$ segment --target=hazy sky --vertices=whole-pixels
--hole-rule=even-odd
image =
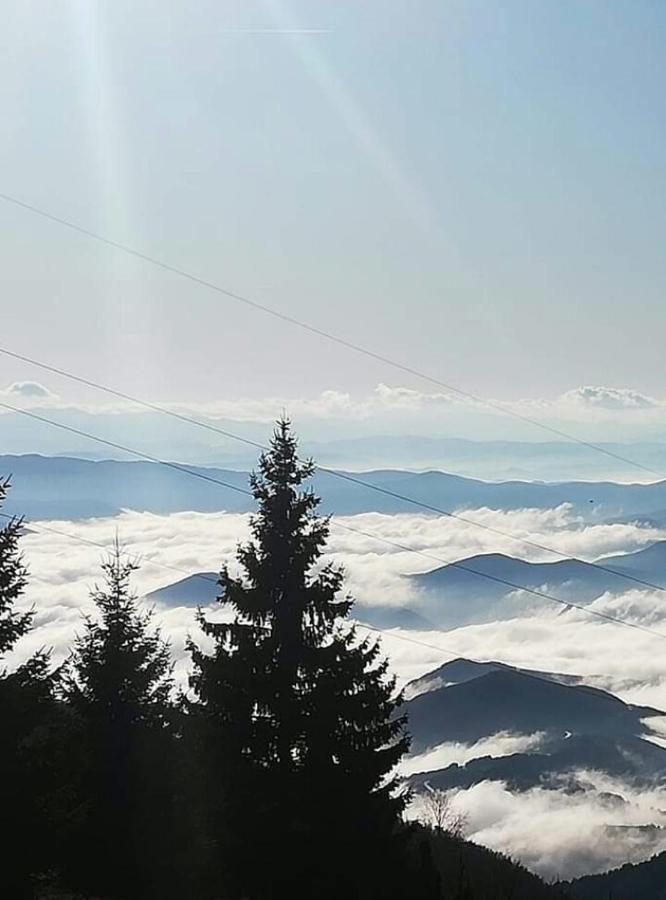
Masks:
[[[666,178],[664,107],[666,9],[660,2],[504,2],[255,0],[178,2],[59,0],[18,3],[0,0],[0,190],[422,369],[469,390],[498,398],[554,396],[584,384],[626,387],[664,397]],[[93,242],[0,201],[3,344],[148,397],[184,401],[373,390],[379,382],[424,389],[423,384]],[[0,386],[35,376],[65,399],[84,400],[81,390],[0,358]]]

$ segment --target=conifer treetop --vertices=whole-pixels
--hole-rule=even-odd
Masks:
[[[0,657],[12,649],[17,640],[25,635],[29,630],[33,617],[32,611],[17,611],[14,606],[21,596],[27,583],[27,570],[19,550],[19,540],[23,524],[21,518],[12,518],[0,530]],[[9,479],[0,480],[0,506],[1,508],[10,487]]]
[[[117,538],[113,551],[101,564],[105,580],[102,586],[95,585],[90,595],[99,612],[99,617],[86,616],[84,633],[76,638],[65,672],[66,690],[73,702],[123,710],[126,718],[137,721],[150,718],[152,707],[157,713],[167,702],[173,687],[170,645],[163,639],[159,628],[152,628],[152,610],[142,611],[138,608],[138,595],[131,589],[131,576],[139,567],[137,563],[124,556]]]
[[[354,601],[342,595],[343,570],[329,562],[320,562],[329,532],[329,518],[316,515],[319,499],[310,488],[301,488],[314,471],[314,463],[300,460],[288,419],[279,420],[267,452],[261,455],[257,472],[251,476],[251,485],[259,507],[251,522],[252,540],[238,548],[237,559],[244,574],[234,578],[226,565],[221,569],[219,602],[233,611],[233,622],[215,622],[200,611],[199,622],[204,632],[216,641],[212,657],[191,644],[195,667],[191,685],[209,709],[215,708],[245,752],[268,767],[275,763],[290,769],[328,767],[364,782],[364,791],[383,791],[384,778],[407,748],[403,719],[395,713],[400,701],[377,639],[359,639],[355,626],[347,620]],[[392,781],[385,792],[388,797],[395,785]]]

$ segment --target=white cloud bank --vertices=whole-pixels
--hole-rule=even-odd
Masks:
[[[64,654],[84,611],[90,611],[88,593],[99,574],[100,546],[111,547],[117,531],[128,551],[143,562],[134,584],[140,595],[199,571],[218,571],[223,561],[233,564],[236,544],[248,536],[248,516],[222,513],[179,513],[165,516],[127,511],[118,517],[77,522],[49,522],[42,525],[95,544],[80,543],[46,530],[29,532],[21,543],[32,574],[24,603],[36,607],[35,630],[19,647],[23,656],[36,646],[52,646],[57,657]],[[520,618],[456,629],[447,633],[391,631],[383,639],[402,685],[455,655],[484,659],[495,658],[526,667],[582,674],[594,678],[596,683],[640,700],[666,706],[660,661],[663,652],[658,637],[597,620],[575,610],[563,613],[563,608],[516,594],[514,607]],[[453,561],[475,553],[500,551],[534,559],[555,558],[540,551],[450,518],[420,515],[392,516],[372,513],[339,519],[341,523],[429,554],[426,558],[368,537],[336,528],[334,518],[329,547],[330,557],[345,567],[348,588],[357,599],[369,604],[411,606],[418,599],[402,575],[437,567],[436,559]],[[588,559],[611,553],[634,550],[666,536],[662,530],[631,524],[585,525],[564,506],[557,509],[501,512],[484,509],[464,513],[466,517]],[[655,592],[632,590],[598,599],[593,608],[655,626],[666,616],[666,595]],[[175,654],[182,657],[182,639],[194,621],[189,608],[158,612],[173,637]]]
[[[381,638],[401,686],[458,655],[483,660],[495,659],[523,667],[584,675],[588,683],[617,692],[624,700],[666,708],[666,679],[663,640],[654,635],[591,618],[583,612],[542,605],[537,609],[526,605],[520,618],[459,628],[446,633],[391,630]],[[595,787],[581,796],[537,789],[516,795],[501,784],[483,784],[457,793],[452,802],[468,824],[468,835],[479,843],[511,853],[545,876],[570,875],[600,870],[628,859],[641,859],[662,846],[660,833],[619,830],[615,826],[661,822],[666,797],[657,792],[632,792],[626,785],[605,785],[626,800],[613,806],[603,797],[600,776],[590,776]],[[223,560],[232,561],[237,542],[247,537],[248,519],[246,515],[181,513],[165,516],[127,511],[118,517],[80,522],[48,522],[43,525],[110,548],[117,533],[130,552],[144,561],[134,585],[143,594],[193,572],[217,570]],[[48,532],[33,531],[21,543],[32,574],[24,603],[36,607],[35,629],[18,645],[17,660],[44,646],[53,648],[55,661],[64,657],[85,612],[92,612],[88,590],[99,577],[100,548]],[[554,510],[474,511],[465,515],[584,557],[636,549],[665,535],[656,529],[627,524],[585,526],[565,506]],[[365,537],[333,528],[329,547],[332,557],[346,566],[350,591],[365,602],[411,604],[402,574],[430,568],[428,560]],[[346,518],[342,522],[449,560],[491,549],[517,553],[518,545],[455,520],[433,517],[366,515]],[[446,744],[405,762],[405,771],[415,772],[488,754],[499,755],[538,747],[539,735],[520,736],[501,734],[470,745]],[[631,591],[599,598],[593,608],[647,623],[666,634],[666,599],[663,592]],[[158,609],[156,619],[172,642],[179,680],[185,681],[189,663],[183,644],[188,633],[198,636],[192,608]],[[647,719],[646,724],[655,727],[654,741],[664,740],[664,721]]]
[[[401,776],[406,777],[420,773],[436,771],[455,763],[461,766],[474,759],[485,756],[500,757],[518,753],[536,752],[542,744],[545,736],[539,732],[527,735],[516,734],[508,732],[499,732],[470,744],[455,742],[444,742],[421,754],[409,756],[399,764],[398,769]]]
[[[489,413],[495,416],[504,412],[532,416],[537,419],[565,418],[621,421],[624,413],[635,421],[642,413],[646,421],[666,420],[666,398],[656,399],[635,389],[588,385],[576,387],[552,398],[477,398],[445,389],[433,391],[381,382],[367,394],[357,394],[332,388],[310,397],[269,396],[265,397],[227,398],[205,403],[173,403],[167,398],[145,398],[150,401],[178,411],[245,422],[271,424],[285,408],[296,419],[370,419],[392,413],[411,416],[434,411],[439,418],[446,410],[458,413],[463,411]],[[0,395],[39,401],[88,412],[141,412],[145,408],[138,404],[110,400],[101,392],[99,402],[82,404],[61,399],[45,385],[36,381],[18,381],[0,390]]]
[[[468,838],[489,848],[507,853],[547,879],[570,878],[604,871],[628,862],[638,862],[666,849],[666,789],[636,790],[629,785],[596,772],[577,772],[577,779],[587,787],[584,791],[569,793],[564,791],[535,788],[525,792],[512,792],[502,782],[484,782],[451,795],[451,811],[466,823],[465,833]]]

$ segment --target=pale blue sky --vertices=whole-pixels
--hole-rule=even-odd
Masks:
[[[482,395],[507,399],[553,396],[583,384],[628,387],[664,398],[666,155],[663,98],[665,76],[666,8],[659,2],[394,2],[390,0],[223,2],[145,0],[2,2],[0,68],[0,190],[91,228]],[[318,393],[326,389],[368,393],[380,382],[423,389],[418,381],[331,346],[0,202],[2,343],[150,398],[187,401]],[[0,358],[0,384],[35,377],[67,399],[86,399],[79,389]]]

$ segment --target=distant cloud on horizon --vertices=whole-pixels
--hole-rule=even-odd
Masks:
[[[56,399],[56,395],[52,393],[49,389],[40,383],[35,381],[18,381],[10,384],[4,393],[7,395],[27,399],[51,400]]]
[[[612,410],[652,409],[658,407],[663,407],[665,403],[630,389],[621,389],[593,386],[583,386],[562,394],[560,399],[564,401],[591,407]]]
[[[380,381],[373,390],[362,395],[330,388],[310,397],[269,396],[265,397],[226,397],[214,402],[172,402],[167,398],[145,397],[148,402],[160,404],[169,409],[194,412],[213,418],[221,418],[260,423],[272,423],[285,409],[289,415],[317,419],[343,418],[366,419],[389,413],[422,413],[435,410],[440,414],[443,410],[485,412],[496,416],[504,411],[539,418],[578,416],[582,410],[595,411],[602,415],[621,413],[663,412],[666,423],[666,398],[660,400],[630,388],[619,388],[600,385],[581,385],[552,398],[517,398],[510,400],[491,397],[477,398],[452,391],[425,391],[402,385],[390,385]],[[105,400],[103,392],[99,393],[99,403],[82,403],[62,398],[40,382],[28,380],[13,382],[0,391],[0,396],[55,403],[63,408],[95,413],[140,412],[144,409],[140,404]]]
[[[565,480],[578,479],[647,480],[660,477],[662,467],[659,445],[666,442],[666,401],[633,389],[584,384],[552,398],[480,399],[449,393],[381,382],[368,391],[352,393],[333,388],[304,396],[223,396],[215,402],[177,401],[145,394],[153,409],[89,390],[85,402],[63,389],[60,395],[38,381],[15,381],[0,390],[0,400],[17,409],[46,409],[45,417],[61,421],[70,427],[159,456],[168,455],[181,461],[243,468],[255,462],[255,450],[213,430],[217,428],[261,445],[269,439],[273,424],[286,410],[306,451],[314,454],[323,464],[351,468],[394,467],[415,469],[436,468],[472,477]],[[34,422],[0,405],[3,422],[3,452],[109,456],[108,445],[102,450],[84,437],[80,441],[42,422]],[[637,466],[610,461],[608,456],[575,447],[575,443],[644,444],[625,453]],[[501,451],[488,449],[485,460],[476,459],[483,450],[443,445],[452,438],[482,443],[504,441]],[[161,414],[155,405],[184,417],[203,420],[209,432]]]

